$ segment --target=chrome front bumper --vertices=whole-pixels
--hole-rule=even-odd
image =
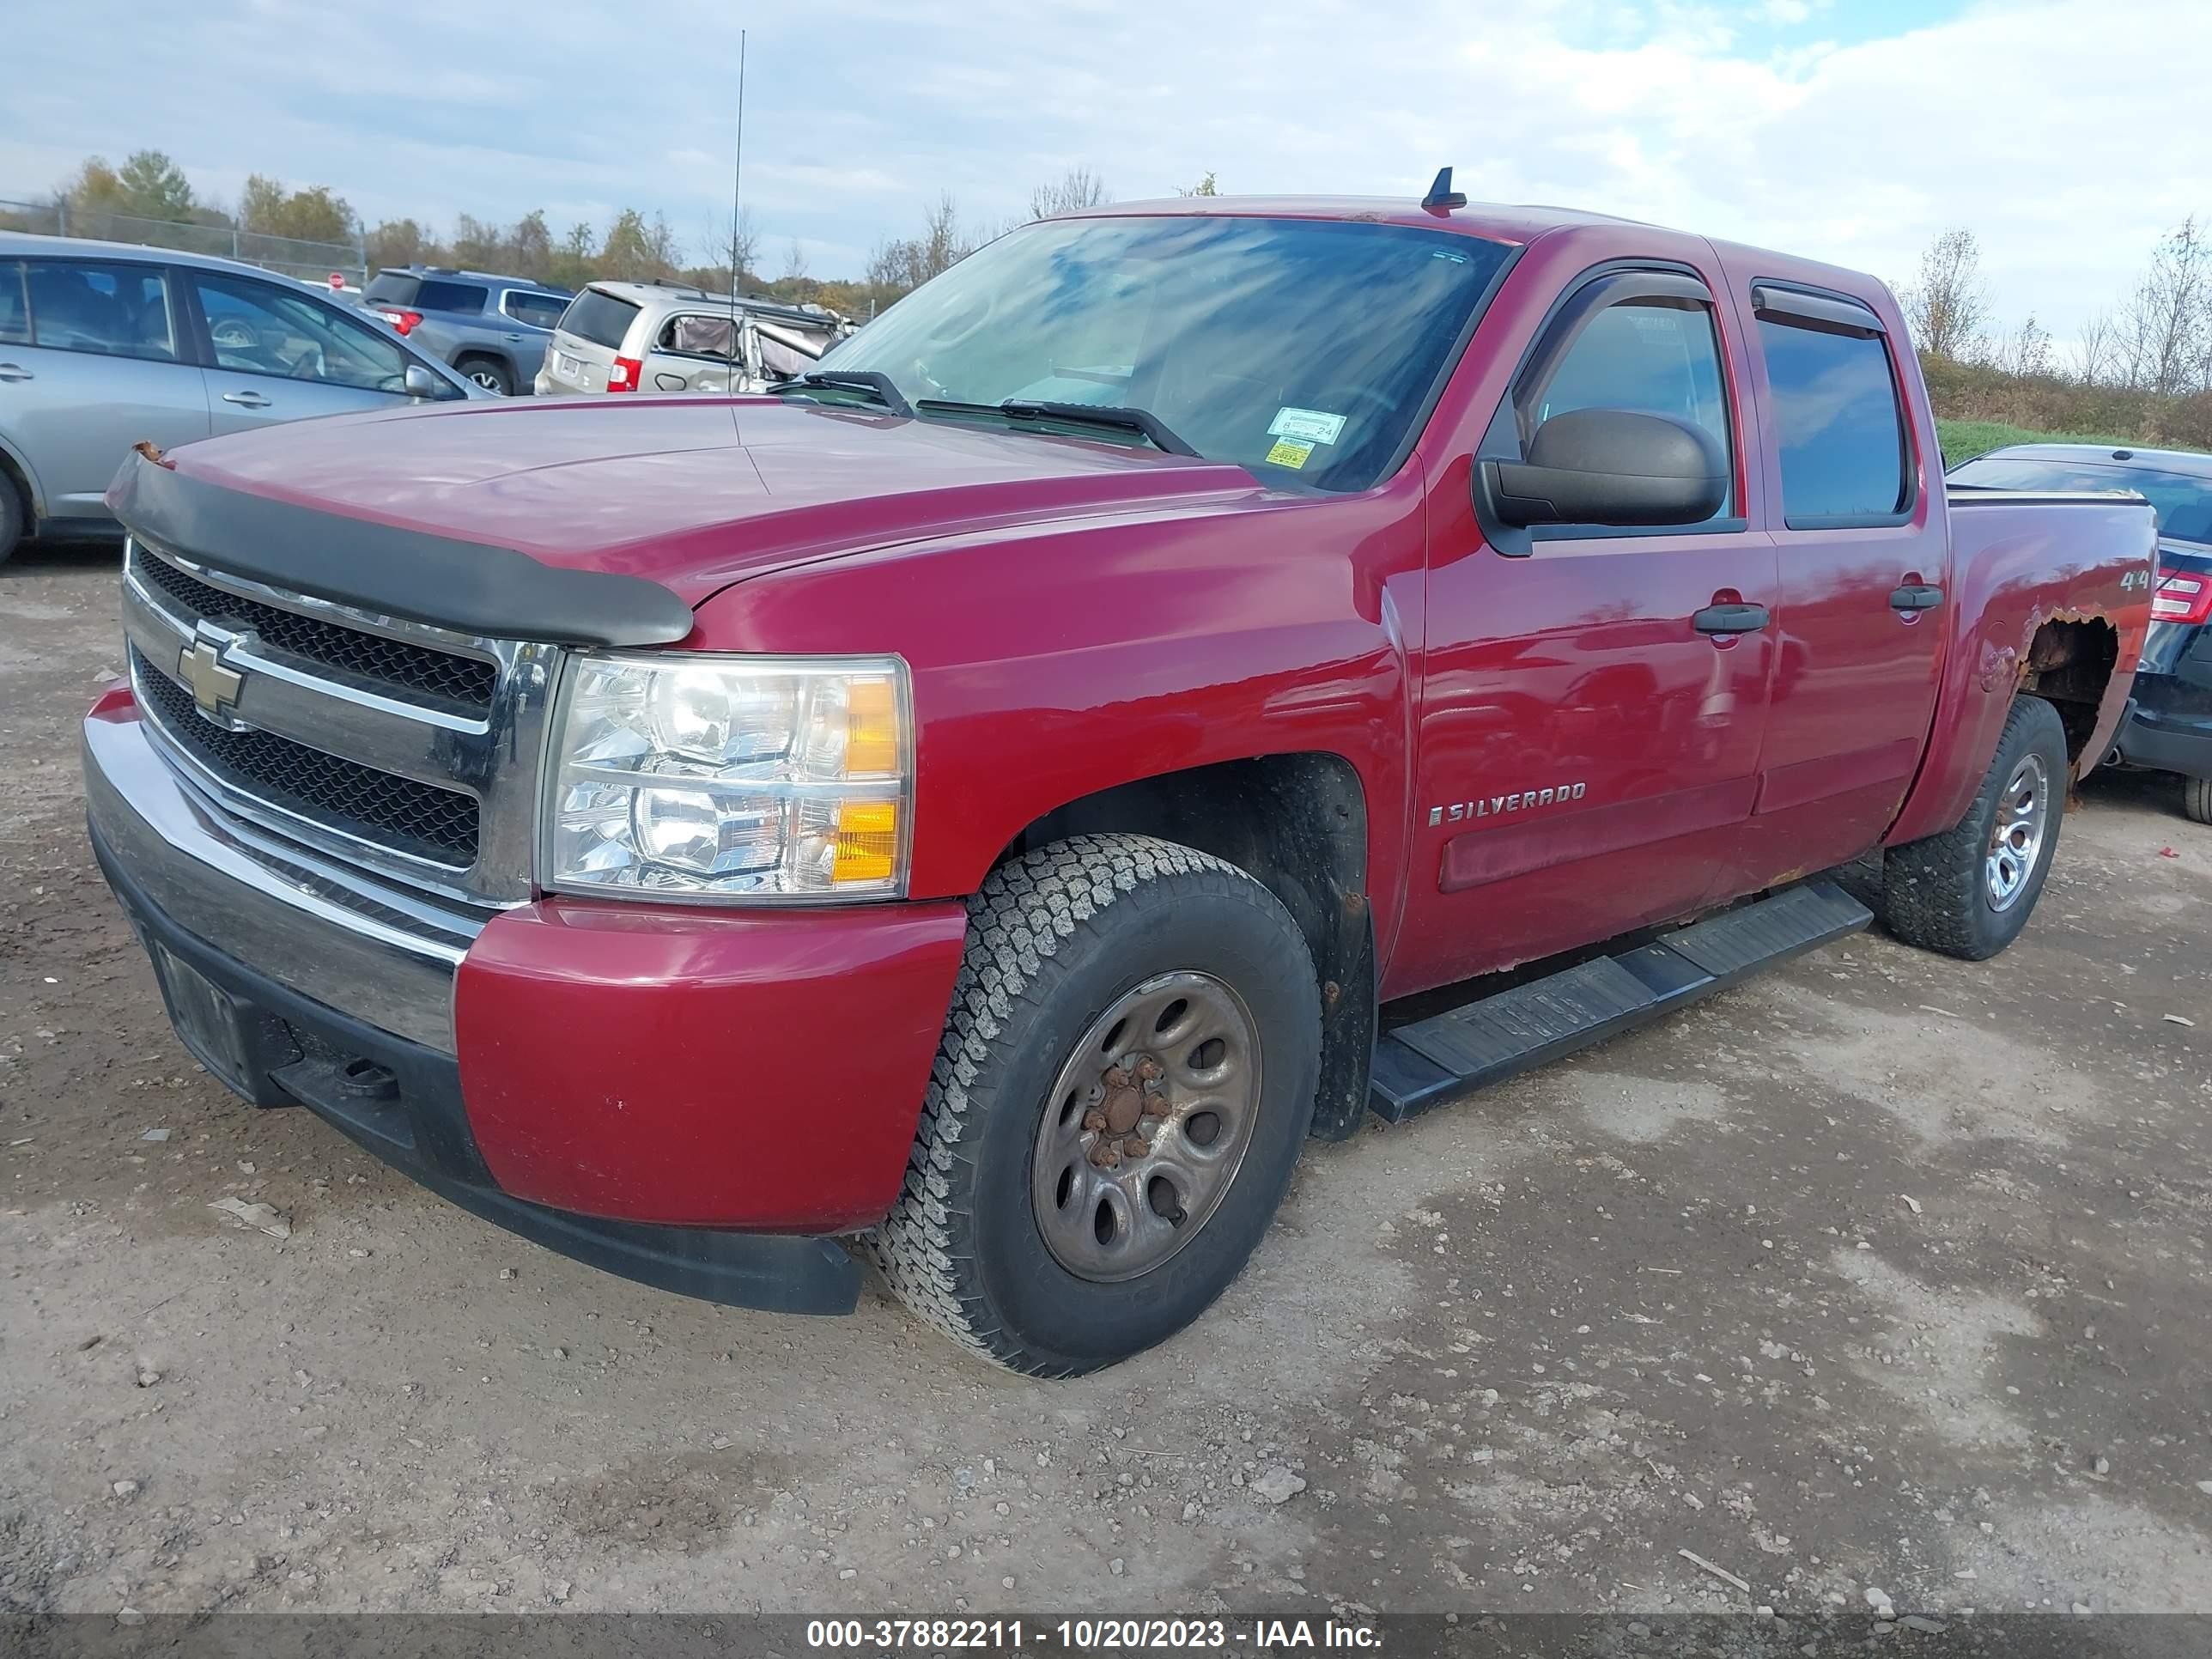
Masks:
[[[88,817],[96,836],[151,902],[181,929],[306,997],[449,1057],[456,1052],[453,1007],[455,972],[486,917],[436,903],[276,839],[218,812],[155,750],[141,719],[95,717],[84,722],[82,751]]]

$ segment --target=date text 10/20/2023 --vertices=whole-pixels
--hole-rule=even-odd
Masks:
[[[1001,1619],[916,1619],[809,1620],[806,1632],[807,1644],[814,1649],[873,1651],[1042,1648],[1075,1650],[1160,1649],[1376,1649],[1382,1645],[1379,1634],[1370,1626],[1328,1620],[1246,1620],[1105,1618],[1036,1621]]]

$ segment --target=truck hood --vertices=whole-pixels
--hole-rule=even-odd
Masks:
[[[1262,488],[1246,470],[1101,441],[1054,438],[768,399],[692,397],[520,400],[305,421],[190,445],[164,459],[179,474],[222,488],[453,541],[512,550],[552,568],[645,578],[695,606],[734,580],[781,566],[901,543],[1056,519],[1212,505],[1258,496]]]

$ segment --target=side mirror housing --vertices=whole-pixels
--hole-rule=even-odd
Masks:
[[[1541,423],[1530,442],[1526,461],[1485,460],[1477,466],[1476,484],[1492,516],[1504,525],[1583,524],[1630,527],[1696,524],[1715,515],[1726,500],[1730,479],[1727,459],[1709,433],[1680,420],[1626,410],[1594,408],[1561,413]]]
[[[419,362],[410,362],[404,367],[403,379],[404,393],[410,398],[419,399],[436,399],[447,395],[449,387],[429,368]]]

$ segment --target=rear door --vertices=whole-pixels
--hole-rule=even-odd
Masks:
[[[724,392],[732,390],[733,374],[742,379],[739,319],[732,307],[717,310],[682,311],[672,314],[657,331],[652,352],[645,362],[644,389],[657,391]]]
[[[1908,417],[1898,340],[1874,309],[1847,295],[1753,277],[1738,296],[1751,313],[1754,394],[1762,413],[1771,529],[1778,558],[1782,599],[1777,669],[1755,805],[1742,853],[1752,887],[1847,860],[1875,844],[1896,817],[1926,746],[1950,611],[1948,534],[1922,477],[1922,457],[1935,452]]]
[[[209,435],[207,392],[189,350],[173,272],[161,264],[123,260],[38,258],[0,262],[0,428],[34,472],[46,514],[55,518],[105,518],[101,497],[132,445],[143,440],[166,448]]]
[[[501,292],[496,303],[498,317],[486,319],[487,324],[498,327],[501,342],[517,368],[517,391],[526,390],[544,365],[552,331],[566,308],[569,296],[524,289],[510,289]]]
[[[411,356],[393,337],[295,288],[225,271],[195,270],[185,271],[208,358],[208,412],[218,434],[281,421],[400,406],[409,401],[403,376]]]
[[[1741,632],[1700,632],[1701,612],[1775,604],[1774,549],[1747,526],[1739,380],[1705,276],[1686,270],[1614,266],[1583,273],[1543,325],[1478,451],[1479,458],[1517,459],[1537,424],[1574,408],[1612,407],[1670,416],[1708,430],[1731,460],[1732,489],[1719,514],[1704,524],[1641,532],[1566,525],[1518,532],[1480,529],[1460,502],[1437,503],[1432,538],[1415,829],[1416,882],[1437,881],[1436,901],[1409,904],[1393,971],[1401,988],[1451,981],[1573,947],[1694,910],[1730,881],[1725,856],[1753,802],[1773,638],[1741,612]]]

